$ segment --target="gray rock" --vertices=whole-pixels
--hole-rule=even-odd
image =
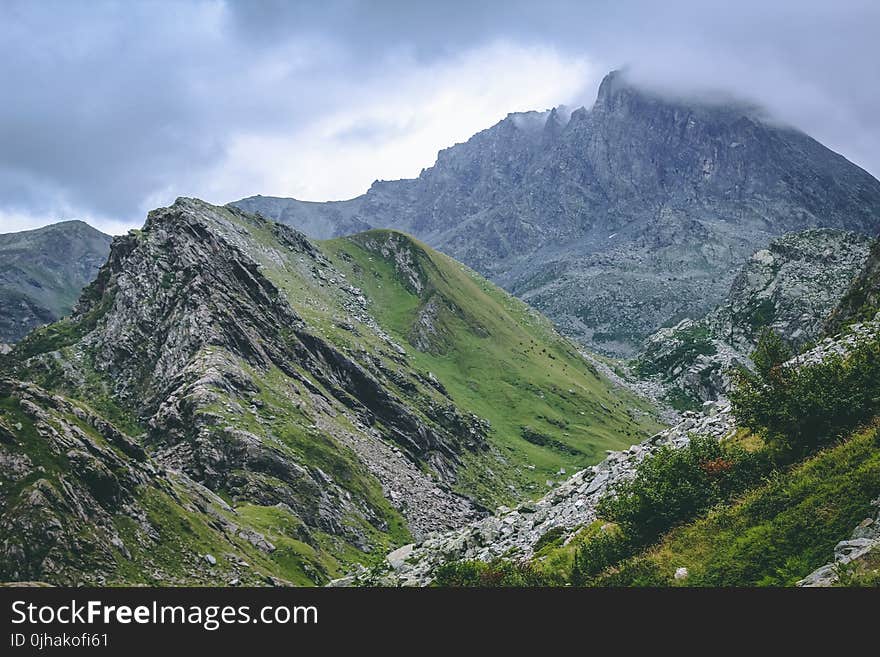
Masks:
[[[400,570],[404,565],[409,556],[412,554],[414,548],[414,544],[407,544],[393,551],[386,556],[386,560],[393,570]]]
[[[769,248],[759,250],[746,262],[733,282],[726,300],[701,320],[687,319],[672,327],[661,329],[647,338],[637,360],[637,369],[644,374],[651,375],[668,390],[679,390],[698,401],[723,399],[731,387],[731,369],[740,365],[752,368],[750,356],[763,329],[772,329],[795,350],[819,337],[824,329],[825,319],[846,294],[852,280],[866,263],[871,240],[862,234],[828,229],[812,229],[801,233],[785,235],[771,242]],[[703,413],[711,414],[713,406],[707,402],[703,406]]]

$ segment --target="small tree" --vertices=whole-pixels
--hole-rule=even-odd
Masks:
[[[771,329],[765,328],[760,335],[756,349],[752,355],[752,359],[755,365],[757,372],[763,377],[767,377],[773,368],[781,365],[792,357],[791,350],[778,334]]]
[[[779,460],[786,461],[800,457],[844,435],[880,411],[880,342],[877,338],[861,343],[848,355],[829,354],[822,362],[785,367],[778,364],[785,355],[771,337],[755,355],[757,373],[739,369],[731,396],[735,415],[740,425],[762,433],[766,441],[775,451]]]

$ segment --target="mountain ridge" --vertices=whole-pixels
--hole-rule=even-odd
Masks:
[[[599,460],[604,449],[636,441],[656,426],[648,406],[601,377],[540,315],[451,259],[398,232],[376,231],[326,243],[314,243],[289,227],[236,210],[185,198],[150,213],[143,228],[114,239],[110,256],[69,317],[31,332],[2,359],[4,383],[0,393],[1,544],[5,546],[3,578],[122,583],[241,582],[321,583],[357,562],[369,562],[396,545],[476,518],[499,501],[536,495],[554,473]],[[118,458],[138,460],[152,475],[130,482],[94,515],[77,512],[122,483],[106,473],[128,470],[101,446],[113,438]],[[181,557],[161,566],[147,557],[157,538],[178,520],[194,529],[173,538]],[[53,536],[38,533],[42,517],[61,528]],[[77,560],[79,551],[103,556],[87,563]],[[84,537],[66,553],[65,542],[74,534]],[[32,541],[48,546],[37,554]]]

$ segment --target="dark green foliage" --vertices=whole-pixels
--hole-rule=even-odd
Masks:
[[[788,360],[792,355],[791,351],[779,335],[769,329],[765,329],[762,333],[757,344],[756,350],[752,353],[752,359],[759,374],[763,376],[767,376],[773,368],[782,364]]]
[[[694,437],[686,447],[679,449],[665,447],[639,463],[636,478],[619,485],[598,503],[599,516],[615,521],[635,545],[648,545],[668,530],[705,512],[714,505],[728,500],[769,471],[771,465],[762,453],[748,453],[738,448],[727,446],[710,437]]]
[[[595,585],[623,586],[670,585],[677,567],[686,566],[691,573],[685,584],[692,586],[789,586],[829,560],[837,542],[849,536],[854,526],[867,516],[876,513],[872,503],[880,492],[880,434],[875,426],[832,448],[824,450],[797,466],[777,473],[731,506],[719,507],[695,522],[674,529],[654,548],[624,561],[591,582]],[[858,579],[870,581],[875,564],[860,565]]]
[[[475,560],[450,562],[439,567],[435,574],[435,585],[443,587],[525,587],[558,586],[563,583],[560,577],[540,571],[530,562],[497,559],[487,563]]]
[[[757,374],[741,369],[737,376],[737,385],[731,396],[735,413],[741,425],[763,433],[767,441],[783,460],[793,460],[835,440],[848,433],[880,411],[880,338],[859,344],[846,358],[832,353],[820,363],[789,367],[772,364],[782,357],[770,341],[763,341],[755,355],[759,368]]]
[[[776,309],[772,299],[763,299],[752,311],[748,319],[749,324],[754,331],[768,326],[774,321],[776,314]]]
[[[681,412],[690,410],[694,411],[699,410],[701,406],[701,402],[687,392],[677,387],[669,390],[664,397],[665,401],[674,409]]]
[[[521,434],[524,440],[537,446],[548,447],[556,451],[567,454],[576,455],[580,453],[578,450],[568,445],[528,426],[521,426]]]
[[[550,529],[542,535],[534,545],[533,549],[536,553],[546,546],[551,545],[556,545],[560,544],[566,533],[565,528],[561,526],[557,526]]]
[[[636,549],[634,543],[630,537],[619,531],[607,531],[598,534],[579,546],[575,554],[570,580],[573,586],[585,586],[591,583],[593,578],[611,566],[632,555]]]

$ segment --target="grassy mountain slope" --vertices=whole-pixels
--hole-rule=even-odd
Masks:
[[[658,545],[642,555],[623,563],[619,570],[608,574],[597,583],[609,585],[790,586],[828,560],[837,542],[846,538],[861,520],[872,514],[872,503],[880,494],[880,429],[875,425],[856,433],[848,441],[824,451],[752,491],[734,505],[717,509],[704,518],[673,530]],[[688,579],[676,581],[673,576],[678,567],[687,567]]]
[[[274,508],[258,512],[255,507],[231,508],[223,499],[181,473],[159,467],[132,438],[104,420],[85,404],[51,394],[32,384],[0,379],[0,484],[0,531],[4,539],[4,558],[0,573],[1,579],[14,581],[43,580],[69,585],[186,585],[203,584],[224,585],[236,581],[257,586],[274,580],[292,584],[309,584],[338,565],[332,555],[301,540],[301,523],[284,509]]]
[[[376,230],[324,243],[340,271],[365,292],[380,324],[401,344],[410,344],[413,363],[436,376],[457,404],[491,422],[490,441],[500,454],[493,459],[471,460],[461,488],[476,487],[489,491],[493,481],[505,478],[529,490],[542,490],[561,468],[569,472],[602,460],[607,449],[621,449],[655,429],[644,403],[622,389],[615,388],[579,355],[573,344],[559,336],[546,318],[456,261],[397,231]]]
[[[214,583],[229,579],[253,582],[269,576],[296,583],[323,582],[358,562],[369,563],[417,535],[467,521],[480,507],[533,494],[554,471],[597,461],[605,447],[633,443],[656,426],[637,402],[597,375],[544,320],[459,265],[398,234],[383,235],[395,244],[388,256],[371,255],[372,233],[318,246],[291,229],[233,209],[216,207],[194,199],[181,199],[172,206],[151,212],[144,229],[116,239],[106,265],[82,296],[72,316],[32,333],[18,344],[3,367],[10,377],[48,390],[31,404],[51,416],[54,403],[87,410],[97,426],[111,425],[142,451],[143,469],[156,472],[130,483],[127,501],[106,510],[99,523],[78,514],[81,487],[60,443],[57,469],[74,487],[58,485],[57,503],[28,504],[31,484],[2,490],[4,558],[21,566],[4,570],[3,577],[75,581]],[[61,549],[48,558],[32,551],[43,539],[25,539],[20,550],[13,547],[21,525],[35,525],[48,508],[67,533],[92,535],[86,543],[108,552],[95,568]],[[40,439],[16,445],[13,437],[0,448],[0,473],[23,454],[32,461],[42,460]],[[31,408],[10,392],[7,405],[13,432],[33,426],[44,442],[51,433],[15,413],[16,405]],[[394,260],[403,251],[412,256],[413,271]],[[133,465],[115,462],[106,468],[124,475]],[[144,519],[139,530],[124,519]]]

